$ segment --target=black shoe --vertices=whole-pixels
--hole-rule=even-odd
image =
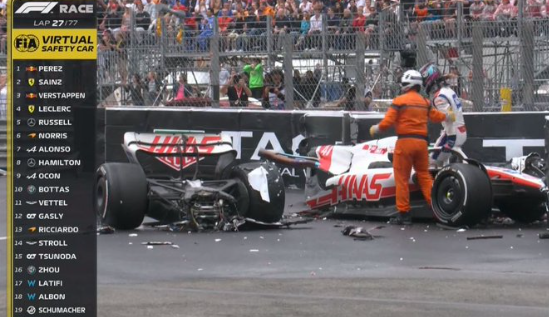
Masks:
[[[411,216],[409,212],[401,213],[399,212],[396,217],[391,218],[389,221],[390,224],[401,225],[411,225],[412,223],[412,221]]]

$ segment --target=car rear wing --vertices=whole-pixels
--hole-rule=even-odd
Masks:
[[[154,156],[171,156],[198,157],[218,155],[232,152],[236,153],[232,145],[232,140],[230,136],[222,134],[207,134],[202,131],[182,130],[162,130],[158,129],[151,133],[143,133],[127,132],[124,136],[124,143],[123,147],[130,153],[144,152]]]

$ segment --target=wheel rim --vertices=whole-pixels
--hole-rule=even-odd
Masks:
[[[438,211],[442,213],[446,216],[450,216],[454,214],[458,209],[461,205],[462,201],[462,189],[460,184],[457,178],[452,176],[446,178],[442,180],[437,190],[436,195],[437,207]]]

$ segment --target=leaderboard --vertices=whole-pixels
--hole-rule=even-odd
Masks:
[[[9,37],[11,44],[9,65],[10,77],[10,119],[8,129],[10,133],[10,171],[8,184],[10,237],[8,289],[8,316],[96,316],[96,218],[92,208],[91,191],[93,182],[95,130],[97,38],[95,1],[84,0],[46,1],[27,1],[11,0]]]

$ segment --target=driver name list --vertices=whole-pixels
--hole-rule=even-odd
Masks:
[[[83,124],[79,110],[96,108],[96,55],[97,39],[95,1],[85,0],[66,0],[55,2],[12,1],[11,20],[11,95],[11,180],[12,184],[11,215],[12,240],[11,253],[11,289],[12,301],[8,316],[96,316],[96,219],[89,206],[92,202],[88,189],[82,186],[82,170],[87,160],[94,160],[84,154],[83,145],[94,147],[93,139],[82,142],[87,135],[79,132],[78,126]]]

